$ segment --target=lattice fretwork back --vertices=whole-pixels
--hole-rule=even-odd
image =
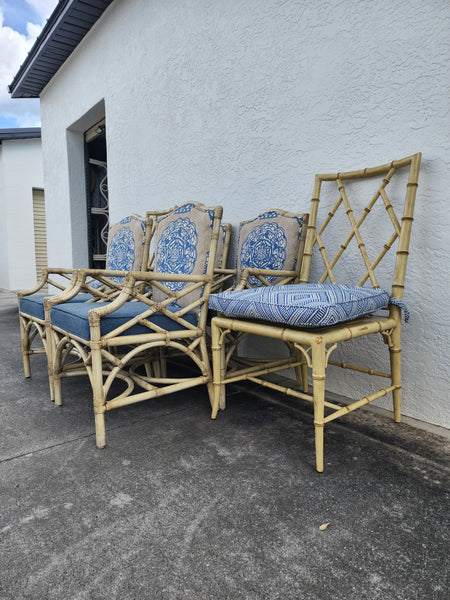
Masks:
[[[319,283],[329,282],[336,283],[335,271],[338,261],[344,262],[349,254],[348,250],[350,243],[356,243],[361,267],[357,280],[338,282],[361,286],[368,282],[373,287],[380,287],[375,272],[380,273],[380,264],[391,249],[397,247],[392,284],[392,296],[402,299],[412,221],[421,155],[421,153],[377,167],[356,171],[332,174],[322,174],[316,175],[302,269],[300,280],[303,284],[308,281],[313,251],[315,245],[326,269],[318,279]],[[372,232],[370,218],[374,211],[381,203],[387,215],[384,237],[376,250],[365,244]],[[337,199],[325,218],[320,220],[321,187],[324,181],[336,186]],[[368,200],[348,191],[349,181],[362,180],[373,177],[374,191]],[[399,170],[404,171],[409,167],[409,175],[406,186],[406,195],[398,194],[396,188],[390,196],[387,188]],[[345,236],[337,249],[328,250],[324,239],[326,234],[331,232],[333,241],[340,234],[339,241]],[[344,231],[336,227],[337,215],[342,216],[341,212],[345,214],[346,226]],[[316,223],[322,223],[317,229]]]

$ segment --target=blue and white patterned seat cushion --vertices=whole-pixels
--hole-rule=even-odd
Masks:
[[[280,209],[274,209],[262,213],[254,219],[240,223],[237,262],[236,266],[237,272],[236,278],[238,282],[242,271],[246,268],[252,268],[278,270],[292,270],[296,268],[298,254],[303,248],[306,235],[308,214],[292,214]],[[248,282],[252,287],[261,286],[261,282],[255,276],[250,276]],[[273,276],[267,278],[270,283],[275,284],[282,279]]]
[[[50,316],[52,324],[64,330],[85,340],[90,340],[89,311],[106,305],[108,303],[98,302],[94,304],[90,303],[67,303],[55,306],[51,310]],[[137,302],[127,302],[113,313],[102,318],[100,324],[101,335],[105,335],[136,316],[149,309],[145,303]],[[168,317],[161,313],[155,313],[150,320],[160,327],[168,331],[183,329],[180,325]],[[143,325],[138,325],[133,326],[124,332],[123,335],[136,335],[152,333],[152,331]],[[197,315],[192,311],[190,311],[183,316],[184,319],[192,324],[196,324],[197,320]],[[167,308],[175,313],[175,309]]]
[[[108,235],[108,240],[106,262],[106,269],[111,270],[134,271],[139,271],[142,265],[143,251],[145,240],[145,234],[146,220],[138,215],[129,215],[110,227]],[[123,277],[112,277],[111,279],[118,283],[123,283]],[[95,288],[99,288],[102,284],[95,280],[91,285]]]
[[[405,321],[409,316],[403,303],[391,298],[388,292],[380,289],[332,284],[294,284],[292,285],[261,287],[238,291],[228,291],[210,295],[209,307],[227,316],[248,319],[257,319],[301,327],[312,327],[329,326],[342,322],[354,319],[386,307],[391,303],[399,305],[405,309]]]
[[[51,296],[47,295],[33,294],[35,295],[25,296],[20,299],[20,312],[32,317],[44,320],[45,316],[44,305],[44,299]],[[67,302],[71,303],[86,302],[92,298],[92,295],[88,294],[79,294]]]
[[[167,215],[160,218],[157,225],[156,235],[155,272],[160,273],[203,275],[206,271],[211,242],[214,217],[214,211],[196,202],[182,205]],[[179,306],[185,307],[199,298],[202,292],[200,288],[180,298]],[[167,288],[174,292],[181,291],[188,283],[175,281],[163,283]],[[164,300],[167,296],[164,292],[153,286],[152,297],[156,302]]]

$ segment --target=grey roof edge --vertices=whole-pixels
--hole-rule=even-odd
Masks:
[[[37,98],[47,84],[75,49],[84,37],[108,7],[115,0],[59,0],[54,10],[7,90],[13,98]],[[48,45],[56,42],[58,37],[64,39],[64,28],[71,29],[70,39],[66,34],[67,47],[58,50],[57,56]],[[51,58],[51,66],[48,61],[49,54]]]
[[[0,129],[0,144],[5,140],[26,139],[41,138],[41,127],[30,127],[28,128],[16,128]]]

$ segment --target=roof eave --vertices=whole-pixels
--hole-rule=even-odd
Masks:
[[[13,98],[38,98],[41,92],[51,79],[72,53],[84,37],[90,30],[113,0],[95,0],[89,6],[81,0],[60,0],[34,44],[24,62],[19,69],[12,82],[7,88]],[[48,45],[55,41],[55,37],[64,35],[63,30],[65,22],[68,18],[79,22],[81,26],[75,37],[71,32],[70,41],[65,50],[56,57],[52,65],[44,64],[44,55]],[[83,20],[79,15],[84,11]]]

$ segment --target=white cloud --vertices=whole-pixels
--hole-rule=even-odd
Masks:
[[[26,0],[29,5],[35,10],[40,19],[41,23],[50,16],[57,3],[57,0]]]
[[[37,13],[40,23],[26,23],[27,35],[22,34],[9,27],[4,25],[4,18],[2,9],[0,7],[0,115],[7,118],[17,119],[17,127],[40,126],[40,119],[39,102],[35,100],[29,100],[11,99],[7,89],[26,57],[34,42],[41,31],[43,25],[57,3],[57,0],[27,0]]]

